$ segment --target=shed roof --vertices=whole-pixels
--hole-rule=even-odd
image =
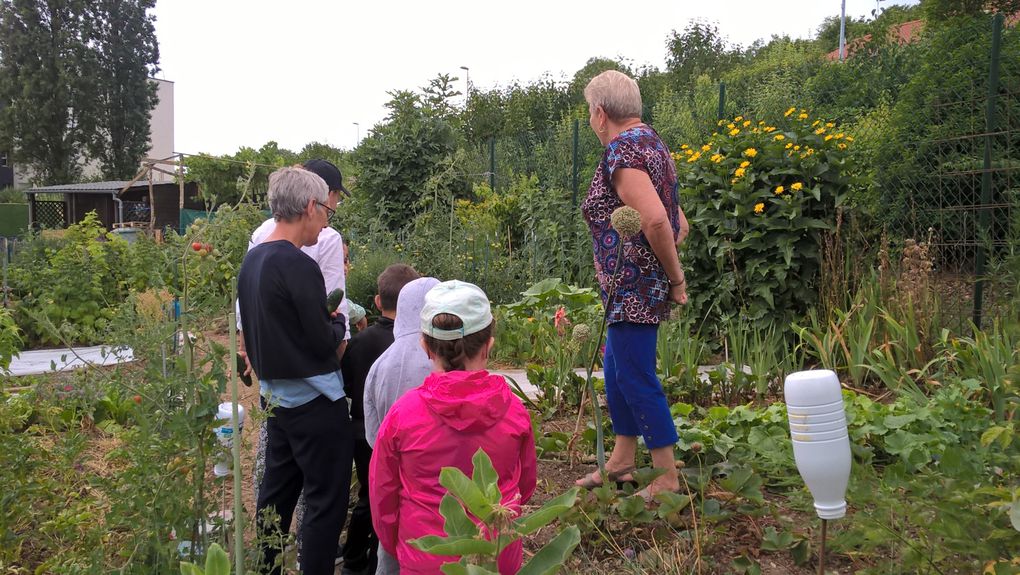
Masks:
[[[29,194],[42,193],[97,193],[108,194],[112,192],[119,192],[125,188],[129,183],[128,181],[105,181],[101,182],[93,182],[74,184],[64,184],[42,187],[31,188],[25,192]],[[136,189],[147,189],[149,185],[147,181],[138,181],[127,188],[131,190]],[[171,184],[176,187],[178,184],[170,182],[161,182],[152,184],[155,186]]]

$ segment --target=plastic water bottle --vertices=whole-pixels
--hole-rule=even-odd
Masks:
[[[814,499],[814,506],[819,517],[825,520],[843,518],[846,512],[845,495],[851,468],[851,454],[841,388],[837,375],[829,370],[812,370],[793,373],[786,378],[784,389],[796,465]]]
[[[229,475],[231,470],[233,433],[232,421],[233,417],[233,407],[231,402],[225,402],[218,405],[217,420],[217,426],[215,430],[216,437],[223,448],[222,454],[214,466],[213,472],[216,477],[223,477]],[[243,428],[243,424],[245,417],[245,411],[243,405],[238,405],[238,427],[239,433]]]

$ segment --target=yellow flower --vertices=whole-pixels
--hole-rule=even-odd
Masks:
[[[689,163],[693,163],[697,161],[701,156],[700,152],[696,153],[695,153],[688,158],[687,161]]]
[[[774,126],[768,126],[764,128],[764,130],[766,133],[770,133],[776,129]]]
[[[708,151],[711,149],[711,145],[707,144],[704,144],[701,148],[701,152]]]
[[[736,127],[735,126],[733,123],[729,123],[727,126],[727,129],[731,129],[731,130]]]
[[[846,144],[842,143],[839,143],[837,147],[841,150],[845,150],[847,148]]]
[[[775,188],[774,193],[775,195],[779,195],[782,194],[785,190],[784,186],[780,185]]]
[[[803,187],[803,183],[800,182],[796,182],[791,185],[791,190],[796,191],[800,191]]]
[[[798,115],[798,119],[803,120],[808,118],[808,114],[802,112]]]
[[[797,110],[793,107],[791,107],[784,113],[784,117],[788,117],[796,111]]]
[[[794,151],[799,151],[800,149],[800,145],[795,145],[793,148]]]
[[[793,145],[793,143],[792,142],[788,142],[785,147],[785,149],[790,149]]]
[[[743,128],[744,127],[747,127],[752,123],[748,120],[747,120],[742,123]]]
[[[688,149],[684,151],[685,155],[689,156],[690,155],[694,152],[693,151],[689,149]]]
[[[720,154],[716,153],[710,157],[711,161],[715,163],[719,163],[723,158],[724,157]]]
[[[761,121],[759,121],[758,125],[761,126],[765,125],[765,121],[763,120]]]
[[[828,128],[832,128],[834,127],[834,123],[830,122],[828,122],[824,125]]]
[[[688,144],[682,144],[681,147],[682,150],[685,150],[689,148]]]
[[[837,133],[835,136],[836,139],[841,139],[844,137],[844,133],[840,132],[841,133]]]
[[[743,177],[745,174],[745,168],[737,168],[734,172],[734,176],[737,178]]]
[[[750,166],[750,162],[746,160],[744,162],[743,160],[739,166],[741,168],[746,168]]]
[[[774,138],[774,140],[779,141],[781,141],[785,139],[785,136],[782,134],[777,134]]]
[[[813,127],[817,126],[820,122],[820,120],[816,120],[812,123],[811,127]]]
[[[736,136],[738,133],[739,135],[740,130],[736,128],[735,128],[731,130],[730,129],[729,135],[732,136]]]
[[[846,139],[849,142],[853,142],[854,140],[855,139],[851,136],[846,136],[845,140]]]
[[[717,125],[721,126],[726,122],[723,120],[719,120],[717,123]]]
[[[818,128],[814,133],[817,135],[819,135],[825,132],[825,128],[823,126],[822,128]]]
[[[828,141],[832,139],[833,137],[833,135],[829,134],[825,136],[824,141]]]
[[[757,150],[754,148],[749,148],[744,150],[743,155],[753,158],[758,154]]]
[[[765,207],[764,203],[756,203],[754,207],[754,213],[759,214],[763,213]]]
[[[734,122],[739,122],[744,119],[742,115],[740,116],[736,116],[738,117],[734,118]]]

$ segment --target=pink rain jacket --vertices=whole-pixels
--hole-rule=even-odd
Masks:
[[[532,497],[536,484],[536,455],[529,413],[511,392],[504,377],[483,371],[431,373],[421,386],[408,392],[396,402],[383,421],[371,459],[369,495],[373,523],[381,545],[398,560],[402,574],[439,574],[441,564],[458,559],[427,554],[408,545],[405,541],[428,535],[443,535],[443,519],[439,512],[440,502],[447,490],[438,483],[442,467],[457,467],[471,477],[473,456],[479,447],[488,454],[498,475],[503,504],[519,510]],[[517,573],[522,563],[522,548],[519,541],[500,555],[499,566],[502,575]]]

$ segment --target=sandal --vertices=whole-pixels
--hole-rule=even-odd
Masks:
[[[634,478],[626,479],[622,477],[631,474],[637,469],[633,466],[630,466],[617,471],[607,471],[607,476],[608,480],[615,483],[618,489],[622,489],[625,485],[629,484],[635,487],[639,484]],[[580,483],[575,483],[575,485],[589,490],[597,488],[602,486],[601,481],[597,482],[593,479],[593,474],[589,472]]]

